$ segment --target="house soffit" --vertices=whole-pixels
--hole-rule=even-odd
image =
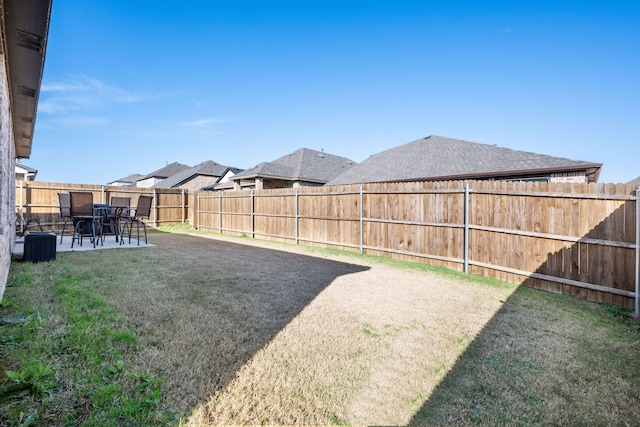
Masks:
[[[10,107],[12,112],[16,157],[21,158],[28,158],[31,153],[38,101],[42,79],[52,0],[1,0],[3,43],[2,47],[8,76],[10,96]]]

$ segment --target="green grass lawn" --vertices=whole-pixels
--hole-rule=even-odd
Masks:
[[[129,353],[134,352],[141,341],[134,331],[122,324],[123,315],[110,307],[85,285],[93,279],[85,274],[77,274],[67,261],[39,264],[13,264],[1,312],[0,329],[1,360],[5,378],[0,383],[0,420],[13,425],[27,425],[34,421],[36,425],[159,425],[168,424],[175,419],[173,414],[162,411],[158,405],[161,400],[161,379],[146,370],[132,371],[122,359]]]
[[[155,248],[60,253],[54,262],[31,264],[13,261],[0,314],[0,425],[94,425],[351,424],[478,425],[637,425],[640,415],[640,324],[621,309],[425,266],[339,252],[238,239],[153,232],[149,237]]]

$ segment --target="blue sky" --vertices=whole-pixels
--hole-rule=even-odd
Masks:
[[[271,1],[54,0],[32,155],[22,162],[38,170],[39,181],[103,184],[133,173],[147,174],[173,161],[193,165],[205,160],[245,169],[304,147],[325,151],[361,162],[371,155],[431,134],[604,164],[599,182],[628,182],[640,174],[640,1],[333,1]]]

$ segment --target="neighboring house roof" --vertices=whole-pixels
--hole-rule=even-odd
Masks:
[[[640,176],[638,177],[637,178],[633,180],[628,182],[628,184],[631,184],[640,185]]]
[[[38,171],[37,170],[24,165],[17,161],[15,167],[15,172],[16,180],[21,180],[34,181]]]
[[[143,179],[156,178],[165,179],[178,173],[185,170],[190,168],[190,166],[176,162],[174,162],[149,174],[142,177],[141,180]]]
[[[16,165],[16,169],[22,169],[24,172],[25,173],[33,174],[37,174],[38,171],[37,170],[20,163],[21,162],[17,162]]]
[[[138,174],[133,174],[126,177],[113,181],[113,183],[117,182],[128,183],[134,184],[134,183],[143,178],[144,178],[144,175]]]
[[[228,167],[227,171],[225,171],[225,173],[221,176],[223,177],[229,172],[230,172],[235,175],[243,171],[244,169],[239,168],[235,167]]]
[[[154,185],[153,188],[172,188],[177,187],[196,176],[207,176],[221,178],[230,168],[227,166],[221,165],[213,161],[209,160],[200,163],[193,167],[181,171],[167,178],[161,182]]]
[[[591,174],[590,181],[596,181],[602,164],[581,161],[539,154],[438,136],[430,136],[372,155],[367,159],[331,181],[326,185],[335,185],[377,182],[436,180],[453,179],[471,179],[504,178],[515,175],[520,176],[548,173],[586,170],[587,174]]]
[[[263,162],[252,168],[241,172],[229,179],[234,181],[241,180],[254,179],[259,177],[285,180],[302,181],[325,183],[343,173],[353,167],[356,163],[349,159],[342,157],[306,148],[301,148],[289,154],[270,162]]]
[[[239,173],[243,171],[243,169],[233,167],[229,167],[216,183],[203,187],[199,190],[208,191],[226,189],[234,189],[234,182],[230,180],[234,175]],[[230,174],[229,178],[225,180],[225,177]]]
[[[220,182],[210,185],[201,188],[202,191],[223,190],[233,190],[234,188],[234,182],[232,181],[226,181],[228,182],[220,183]]]

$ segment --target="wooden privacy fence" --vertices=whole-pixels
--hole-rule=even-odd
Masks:
[[[216,193],[200,192],[196,194],[194,225],[199,229],[313,245],[320,245],[434,264],[599,302],[618,305],[638,312],[638,230],[637,189],[632,185],[532,183],[497,181],[440,182],[401,183]]]
[[[603,303],[614,304],[640,313],[639,268],[640,216],[637,207],[639,192],[633,185],[532,183],[497,181],[443,181],[437,182],[394,183],[290,189],[228,192],[188,192],[178,189],[153,189],[26,182],[17,182],[16,209],[26,219],[37,216],[46,226],[60,227],[57,193],[74,189],[93,192],[96,202],[108,202],[112,196],[132,197],[131,206],[136,206],[138,194],[154,195],[151,224],[155,226],[189,221],[198,229],[311,245],[317,245],[434,264]]]
[[[18,232],[24,231],[30,221],[37,218],[44,229],[59,230],[62,226],[59,214],[59,203],[57,193],[67,193],[71,191],[85,191],[93,193],[95,203],[108,203],[112,197],[131,197],[131,207],[135,208],[140,195],[153,195],[153,202],[149,223],[155,226],[177,223],[186,221],[188,214],[187,192],[183,190],[177,189],[159,189],[93,185],[49,183],[33,181],[17,181],[16,186],[16,211]],[[35,223],[31,222],[29,229]]]

